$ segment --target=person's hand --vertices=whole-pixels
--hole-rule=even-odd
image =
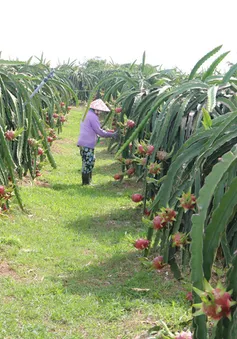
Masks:
[[[116,132],[113,133],[112,138],[116,140],[119,138],[119,134],[117,130]]]

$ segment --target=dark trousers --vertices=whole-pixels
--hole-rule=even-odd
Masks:
[[[82,183],[83,185],[90,184],[92,176],[92,171],[94,167],[95,161],[94,149],[93,148],[85,147],[80,147],[80,152],[82,159]]]

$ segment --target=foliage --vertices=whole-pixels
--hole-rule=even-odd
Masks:
[[[6,63],[2,62],[0,70],[0,145],[1,152],[0,177],[0,184],[9,187],[13,185],[15,194],[22,209],[24,207],[20,197],[17,185],[16,178],[21,178],[29,172],[33,178],[40,175],[40,170],[46,159],[50,162],[53,167],[57,167],[49,147],[56,136],[56,128],[60,133],[66,115],[70,109],[69,105],[72,98],[76,99],[67,74],[60,69],[56,70],[54,78],[49,81],[44,83],[37,95],[31,95],[51,71],[47,65],[41,63],[31,66],[30,61],[25,63],[20,62]],[[2,206],[0,206],[0,214],[2,211]],[[6,206],[9,207],[9,199]]]
[[[81,161],[76,143],[80,119],[83,114],[77,109],[71,109],[67,124],[58,138],[53,144],[51,150],[57,165],[57,169],[52,168],[48,163],[42,170],[42,176],[33,181],[28,175],[20,186],[21,195],[26,207],[26,213],[22,213],[14,203],[11,212],[1,219],[0,247],[1,251],[1,274],[0,337],[41,338],[96,338],[113,339],[123,336],[130,339],[147,333],[148,329],[160,320],[165,321],[174,333],[182,328],[184,322],[188,324],[191,314],[188,308],[189,304],[185,299],[187,285],[174,280],[169,270],[159,274],[145,270],[141,267],[136,249],[131,247],[129,236],[135,240],[139,229],[145,236],[146,230],[141,221],[142,209],[133,205],[129,198],[137,184],[130,180],[114,184],[112,177],[113,172],[119,167],[115,162],[113,156],[106,151],[107,145],[100,143],[96,150],[96,164],[93,176],[94,186],[81,186],[80,177]]]
[[[220,46],[207,53],[194,67],[189,77],[178,73],[175,81],[161,70],[153,77],[148,77],[142,72],[145,68],[143,59],[139,74],[128,73],[117,73],[114,86],[109,86],[104,98],[111,101],[115,108],[119,104],[122,110],[118,118],[115,113],[117,128],[128,119],[134,122],[134,128],[123,131],[117,149],[116,157],[122,162],[122,174],[131,166],[135,167],[135,175],[140,179],[145,177],[143,206],[148,212],[148,228],[147,239],[150,243],[150,248],[145,250],[145,256],[156,252],[163,256],[165,262],[168,262],[179,280],[190,264],[193,286],[202,289],[204,278],[210,280],[217,251],[221,251],[223,264],[233,272],[232,265],[237,246],[236,209],[236,202],[234,198],[236,173],[235,146],[237,140],[236,127],[237,108],[236,91],[235,64],[224,76],[216,71],[217,65],[228,55],[228,51],[216,58],[204,72],[196,73],[206,61],[220,50]],[[205,316],[194,317],[195,338],[207,338],[207,330]],[[195,198],[195,208],[184,210],[180,204],[181,196],[191,191]],[[172,241],[177,234],[189,235],[190,238],[183,247],[172,245]],[[161,211],[165,208],[170,208],[177,213],[174,219],[167,221]],[[229,338],[233,321],[223,325],[217,324],[218,329],[223,326],[225,335]],[[152,153],[147,155],[141,151],[141,145],[154,145]],[[155,164],[160,165],[157,172],[150,172],[151,165],[155,168]],[[155,231],[151,220],[159,215],[156,224]],[[132,165],[127,165],[129,158]],[[156,82],[150,82],[151,78]]]
[[[204,294],[204,282],[213,279],[213,271],[217,255],[221,257],[221,263],[226,272],[225,283],[233,298],[232,317],[226,318],[224,313],[212,329],[208,328],[208,321],[212,314],[209,310],[203,315],[193,314],[194,339],[206,339],[211,332],[212,339],[223,338],[231,339],[232,335],[236,333],[236,292],[234,282],[236,271],[237,226],[236,221],[237,202],[235,197],[237,164],[236,157],[237,93],[236,64],[231,66],[224,76],[217,68],[229,52],[225,52],[216,57],[222,46],[218,46],[209,52],[196,63],[189,75],[181,73],[178,69],[166,70],[146,64],[146,56],[144,52],[141,64],[121,65],[108,64],[103,60],[91,60],[77,69],[74,65],[70,65],[70,72],[66,69],[67,79],[76,91],[78,97],[89,102],[97,97],[102,97],[111,109],[103,125],[119,130],[119,140],[111,143],[107,149],[116,152],[116,158],[121,162],[121,171],[114,176],[121,184],[125,178],[136,176],[138,181],[144,180],[143,193],[136,193],[143,205],[143,210],[146,216],[142,219],[147,228],[147,239],[142,238],[137,248],[144,249],[144,253],[147,258],[154,255],[158,258],[159,270],[169,264],[176,277],[180,279],[191,270],[191,276],[194,289],[194,300],[196,304],[200,301],[197,291]],[[208,60],[215,57],[206,70],[199,71]],[[49,107],[42,97],[43,108]],[[12,103],[11,95],[7,100]]]

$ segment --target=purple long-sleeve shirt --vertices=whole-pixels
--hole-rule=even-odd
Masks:
[[[81,122],[80,129],[80,134],[78,139],[77,146],[93,148],[95,148],[97,141],[98,136],[105,137],[105,138],[112,137],[114,133],[110,132],[107,132],[101,128],[100,122],[98,116],[92,111],[94,110],[89,110],[84,121]]]

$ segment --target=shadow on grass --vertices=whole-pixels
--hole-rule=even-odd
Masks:
[[[130,302],[137,300],[148,304],[159,303],[164,305],[168,303],[171,305],[175,302],[176,305],[184,305],[186,293],[182,287],[181,282],[175,280],[172,273],[168,268],[164,268],[161,272],[146,269],[148,268],[143,267],[139,259],[142,254],[134,252],[122,254],[116,254],[111,259],[100,262],[96,265],[87,264],[83,269],[65,272],[61,281],[67,293],[76,294],[83,296],[93,295],[97,297],[99,301],[111,303],[115,300],[119,300],[119,303],[134,307]],[[57,277],[56,280],[61,279]]]
[[[80,216],[72,222],[67,223],[65,227],[73,230],[77,233],[83,235],[88,235],[92,239],[96,239],[96,241],[100,241],[102,243],[106,243],[112,246],[120,242],[121,238],[125,238],[125,234],[132,234],[135,238],[140,236],[142,232],[143,236],[145,236],[147,231],[147,227],[142,222],[142,206],[140,205],[133,208],[125,207],[113,210],[105,214],[101,215],[97,213],[96,208],[93,215],[94,216]]]
[[[94,181],[92,179],[92,185],[86,185],[82,186],[80,173],[78,173],[78,184],[58,183],[52,184],[50,187],[54,190],[59,191],[63,190],[64,192],[68,191],[75,190],[75,192],[79,190],[84,195],[93,195],[93,197],[110,196],[116,197],[118,192],[119,194],[123,191],[123,196],[130,196],[130,192],[140,192],[143,187],[143,182],[136,182],[136,178],[129,179],[125,179],[122,181],[116,181],[113,179],[104,183],[96,183],[95,177],[93,175]]]
[[[89,244],[84,250],[84,257],[88,254],[89,258],[82,268],[78,269],[74,266],[73,270],[66,265],[62,276],[52,278],[58,280],[60,279],[67,293],[82,295],[88,295],[92,294],[104,301],[110,302],[112,300],[119,299],[124,301],[138,299],[148,303],[160,302],[163,303],[173,303],[173,299],[177,304],[183,305],[185,299],[186,291],[183,290],[181,282],[174,279],[173,275],[168,266],[164,267],[161,272],[150,270],[147,266],[142,264],[143,261],[148,262],[158,253],[152,255],[154,256],[148,260],[143,257],[143,253],[137,250],[133,246],[133,241],[138,238],[147,236],[147,226],[143,224],[141,219],[142,213],[142,205],[132,208],[117,209],[109,213],[102,216],[81,217],[65,225],[65,227],[73,230],[86,239],[93,239],[95,246],[105,246],[104,252],[107,246],[113,248],[112,255],[110,250],[108,256],[106,253],[101,257],[93,256],[94,250],[93,245]],[[131,250],[127,250],[130,242]]]
[[[93,171],[93,175],[99,174],[100,175],[111,175],[112,178],[113,176],[113,175],[119,172],[119,173],[122,171],[121,166],[122,165],[114,163],[108,164],[98,164],[96,161],[95,163],[95,167]],[[81,161],[77,168],[72,171],[72,173],[81,173],[82,167]]]
[[[116,197],[116,189],[113,189],[109,183],[104,185],[105,184],[92,186],[88,185],[82,186],[81,181],[82,180],[78,180],[78,184],[69,184],[59,183],[51,185],[51,189],[55,190],[56,191],[63,191],[66,195],[68,190],[68,194],[71,194],[72,190],[73,192],[74,196],[78,190],[78,194],[85,196],[90,195],[88,196],[93,196],[93,198],[105,196]]]

